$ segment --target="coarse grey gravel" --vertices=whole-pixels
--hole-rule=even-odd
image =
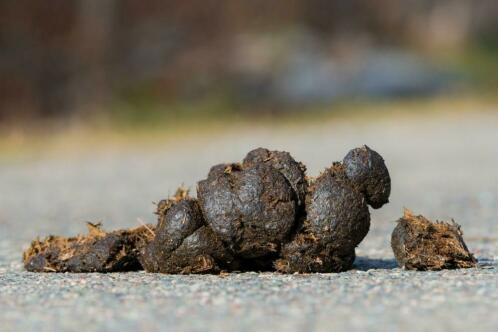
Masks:
[[[197,133],[186,133],[184,139],[140,148],[97,150],[93,153],[0,161],[0,331],[36,330],[41,331],[77,330],[86,331],[170,330],[174,331],[285,330],[347,331],[364,330],[393,331],[498,331],[498,113],[477,113],[405,118],[384,118],[370,123],[355,120],[303,125],[301,130],[296,127],[266,126],[228,129],[223,133],[204,137]],[[181,182],[195,189],[195,182],[205,177],[211,165],[225,161],[240,160],[250,149],[260,146],[290,151],[293,156],[307,164],[310,175],[316,175],[333,161],[342,159],[349,149],[365,143],[383,155],[391,172],[393,183],[391,203],[380,210],[373,211],[371,232],[357,250],[356,269],[341,274],[285,275],[266,273],[248,273],[217,276],[175,276],[143,273],[89,274],[39,274],[24,272],[21,262],[21,253],[33,238],[50,234],[70,235],[85,231],[83,220],[103,221],[106,229],[135,226],[138,218],[153,223],[152,203],[172,193]],[[474,252],[482,265],[475,269],[434,272],[405,271],[396,267],[389,244],[390,234],[404,206],[431,218],[444,219],[452,217],[461,224],[470,250]]]

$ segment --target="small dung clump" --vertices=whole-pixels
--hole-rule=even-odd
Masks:
[[[432,222],[421,215],[415,216],[410,210],[405,210],[404,216],[396,222],[397,224],[392,234],[391,245],[395,256],[399,266],[411,270],[418,270],[422,271],[429,270],[453,269],[462,268],[471,268],[477,266],[477,261],[473,255],[467,248],[462,236],[463,234],[459,225],[454,222]]]
[[[273,151],[263,148],[259,148],[249,152],[243,160],[243,165],[246,166],[254,165],[260,163],[268,164],[279,171],[288,181],[296,194],[298,201],[298,205],[303,208],[304,208],[306,194],[307,190],[308,182],[306,179],[306,168],[304,164],[295,160],[288,152],[278,151]]]
[[[132,229],[107,232],[103,231],[100,224],[88,223],[89,234],[72,237],[49,236],[43,240],[34,240],[23,255],[23,260],[26,270],[34,272],[115,272],[134,271],[143,269],[138,259],[140,250],[150,239],[153,226],[143,226]]]
[[[285,159],[276,159],[271,157],[272,152],[262,150],[249,152],[243,164],[223,164],[215,166],[209,172],[207,179],[200,181],[197,188],[197,195],[202,212],[208,225],[230,250],[237,256],[244,259],[253,259],[276,256],[280,250],[281,244],[287,240],[296,223],[300,201],[293,185],[297,188],[301,188],[304,180],[304,172],[290,156],[284,154]],[[303,179],[298,179],[294,165],[301,173]],[[291,160],[290,166],[284,166]],[[263,160],[261,154],[267,155]]]
[[[388,203],[391,189],[391,179],[387,168],[382,157],[375,151],[371,150],[368,146],[364,145],[363,147],[353,149],[347,154],[343,160],[346,175],[357,187],[360,191],[364,192],[367,202],[372,208],[377,209]]]
[[[307,217],[302,230],[290,243],[284,246],[281,259],[277,261],[275,265],[276,269],[282,272],[341,272],[351,268],[355,257],[355,248],[361,242],[368,232],[370,224],[370,216],[365,196],[359,189],[346,175],[344,167],[341,163],[334,163],[332,167],[324,171],[313,183],[310,187],[307,195],[306,206]]]
[[[355,259],[355,250],[348,248],[336,248],[333,243],[327,243],[319,240],[311,233],[298,233],[292,241],[284,245],[281,254],[281,258],[275,261],[274,266],[277,271],[284,273],[314,273],[337,272],[345,271],[350,269]]]
[[[196,199],[189,197],[186,189],[180,188],[174,197],[160,202],[157,209],[158,221],[154,237],[143,249],[140,258],[143,268],[147,271],[174,274],[217,273],[224,269],[235,269],[237,263],[233,257],[225,248],[223,244],[209,227],[207,227]]]
[[[353,248],[359,244],[368,232],[370,224],[370,216],[365,197],[361,191],[346,177],[343,165],[339,163],[335,163],[332,167],[323,172],[315,181],[311,187],[308,195],[307,208],[307,220],[305,224],[310,232],[323,241],[327,243],[333,243],[338,248],[342,248],[346,247]]]

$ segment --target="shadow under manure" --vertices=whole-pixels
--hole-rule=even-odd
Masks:
[[[372,269],[394,269],[398,267],[396,262],[395,259],[381,259],[365,257],[356,257],[354,264],[354,268],[361,271],[366,271]]]

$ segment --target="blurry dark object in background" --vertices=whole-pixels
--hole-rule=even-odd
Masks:
[[[0,2],[0,119],[11,118],[67,116],[106,109],[113,101],[141,97],[167,102],[201,99],[214,94],[234,97],[241,103],[268,101],[287,104],[324,102],[353,97],[384,97],[433,94],[447,86],[452,77],[428,64],[424,58],[413,54],[433,51],[454,52],[484,40],[495,45],[498,38],[498,3],[494,0],[471,1],[455,0],[395,1],[391,0],[317,1],[293,0],[277,2],[256,1],[117,1],[113,0],[37,1],[22,0]]]

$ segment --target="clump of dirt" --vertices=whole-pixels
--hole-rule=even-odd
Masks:
[[[404,216],[397,221],[397,225],[392,233],[391,244],[393,251],[399,266],[411,270],[433,270],[467,268],[477,267],[477,261],[467,248],[462,236],[463,234],[459,225],[454,222],[433,222],[421,215],[415,216],[410,210],[405,210]]]
[[[206,273],[217,273],[224,269],[234,269],[238,266],[235,260],[210,228],[205,225],[204,219],[196,199],[189,197],[186,189],[180,188],[174,197],[160,202],[157,209],[158,221],[154,238],[143,248],[140,260],[145,270],[149,272],[157,272],[175,274]]]
[[[291,184],[287,179],[270,161],[256,162],[250,157],[254,155],[252,151],[244,164],[226,164],[214,166],[210,171],[206,180],[199,181],[197,189],[197,194],[201,209],[208,225],[236,256],[246,259],[252,259],[277,255],[283,242],[287,239],[296,222],[299,199]]]
[[[110,272],[133,271],[142,269],[138,259],[140,250],[151,238],[154,227],[145,225],[134,229],[105,232],[99,224],[88,223],[88,234],[75,237],[50,236],[41,241],[37,239],[31,243],[30,247],[23,254],[24,267],[29,271],[38,272]]]

